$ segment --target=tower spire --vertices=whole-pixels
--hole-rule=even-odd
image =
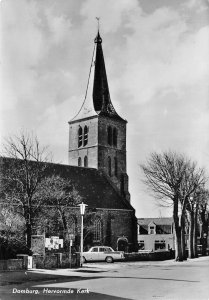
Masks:
[[[99,32],[99,19],[98,22],[98,32],[96,37],[94,41],[96,45],[95,62],[94,78],[93,87],[93,100],[95,111],[100,115],[104,115],[121,119],[115,110],[113,106],[111,101],[108,83],[106,72],[105,64],[102,47],[102,39]]]
[[[100,18],[96,17],[98,24],[98,30],[97,35],[94,40],[94,47],[92,61],[90,69],[86,92],[84,101],[78,113],[72,120],[73,121],[84,118],[98,115],[105,116],[117,119],[123,120],[117,113],[113,106],[111,101],[108,83],[102,46],[102,39],[99,32],[100,26]]]

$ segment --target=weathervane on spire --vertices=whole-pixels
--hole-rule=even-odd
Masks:
[[[98,33],[100,28],[100,22],[99,24],[100,18],[101,17],[96,17],[98,24]]]
[[[95,43],[100,44],[102,43],[102,40],[99,33],[100,25],[99,20],[100,22],[100,17],[96,17],[98,24],[98,32],[96,38],[94,40]]]

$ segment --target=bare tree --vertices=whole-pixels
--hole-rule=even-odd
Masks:
[[[61,221],[64,231],[67,233],[69,230],[68,216],[78,204],[82,202],[82,199],[78,192],[73,185],[70,180],[62,177],[58,175],[51,175],[53,176],[48,176],[42,181],[41,188],[41,192],[43,201],[46,208],[49,207],[53,208],[59,214],[59,218]]]
[[[46,147],[41,147],[37,137],[32,134],[26,132],[22,132],[18,135],[9,137],[6,141],[3,147],[4,151],[3,153],[1,173],[1,192],[3,201],[3,205],[9,206],[13,206],[16,208],[16,212],[24,217],[26,230],[27,245],[30,250],[31,244],[31,232],[32,228],[31,226],[32,220],[39,211],[41,204],[41,198],[39,192],[40,183],[44,176],[44,172],[47,166],[47,162],[49,159],[49,154]]]
[[[185,175],[186,170],[188,166],[189,162],[184,156],[171,151],[169,152],[165,152],[162,154],[152,153],[146,164],[140,166],[143,171],[146,179],[144,181],[148,188],[153,192],[155,197],[162,203],[169,204],[167,203],[172,203],[173,207],[174,231],[175,229],[176,252],[175,250],[176,255],[175,259],[179,261],[183,261],[183,256],[181,244],[181,226],[179,218],[180,191]]]
[[[47,176],[42,182],[41,187],[41,193],[44,205],[44,209],[42,211],[45,218],[45,223],[43,220],[42,222],[44,226],[54,223],[55,223],[58,228],[60,223],[63,232],[64,242],[67,249],[69,249],[69,236],[73,233],[75,240],[75,248],[80,244],[79,236],[81,231],[80,212],[78,205],[82,202],[82,198],[70,180],[62,177],[58,175],[53,175],[51,176]],[[88,208],[84,216],[84,238],[84,244],[88,244],[92,237],[94,229],[94,222],[95,212]],[[52,232],[53,230],[53,226],[49,226],[51,227],[49,231]]]
[[[190,237],[193,238],[193,253],[194,257],[198,257],[198,242],[197,238],[198,234],[198,226],[200,230],[200,227],[198,223],[198,222],[200,219],[200,212],[205,201],[205,197],[207,193],[205,189],[204,190],[204,185],[197,189],[194,195],[194,213],[193,211],[194,219],[194,223],[193,236]]]
[[[144,173],[145,177],[144,181],[148,188],[153,192],[155,197],[159,200],[161,205],[164,204],[172,203],[173,209],[173,214],[176,248],[176,260],[181,261],[186,258],[185,251],[185,242],[184,238],[185,220],[185,213],[189,198],[204,181],[203,170],[197,170],[196,164],[192,162],[183,155],[171,151],[162,153],[163,154],[152,153],[146,164],[142,164],[141,167]]]
[[[179,198],[182,209],[181,212],[180,220],[182,231],[182,249],[184,258],[186,257],[185,248],[185,236],[184,232],[185,224],[185,216],[186,210],[188,213],[188,217],[187,219],[189,223],[189,258],[194,258],[194,233],[196,229],[195,222],[195,218],[197,218],[198,206],[198,192],[205,181],[204,169],[198,168],[196,163],[189,161],[185,170],[184,180],[182,182],[180,189],[180,198]],[[192,196],[195,195],[195,197]]]
[[[14,208],[12,207],[2,207],[1,205],[0,210],[0,259],[5,259],[15,257],[15,254],[17,254],[18,247],[25,248],[24,241],[24,234],[23,236],[24,228],[24,220],[18,215],[14,212]]]

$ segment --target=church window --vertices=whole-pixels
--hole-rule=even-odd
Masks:
[[[110,126],[108,126],[108,144],[111,145],[112,145],[112,127]]]
[[[84,167],[88,167],[88,157],[86,155],[84,158]]]
[[[102,231],[101,220],[98,218],[96,218],[94,222],[94,241],[101,241],[102,235]]]
[[[82,127],[79,127],[78,132],[78,147],[81,147],[82,146],[83,136],[82,137],[83,133]]]
[[[84,128],[84,145],[85,147],[88,143],[88,128],[86,125]]]
[[[115,127],[113,130],[113,144],[116,148],[117,146],[117,130]]]
[[[112,158],[108,157],[108,173],[110,177],[112,175],[111,164],[111,159]]]
[[[118,174],[118,166],[117,159],[115,156],[114,161],[114,168],[115,176],[119,175]]]
[[[78,159],[78,166],[81,167],[82,165],[82,160],[80,156]]]

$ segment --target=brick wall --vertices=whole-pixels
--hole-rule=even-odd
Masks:
[[[94,168],[98,168],[98,147],[97,149],[98,143],[98,117],[94,118],[96,117],[85,120],[82,120],[78,122],[69,124],[69,165],[78,166],[78,157],[81,157],[82,161],[82,166],[84,166],[84,158],[86,154],[88,157],[88,166]],[[84,126],[88,126],[88,143],[86,146],[82,146],[78,148],[78,131],[80,125],[84,130]]]
[[[121,175],[126,173],[126,122],[122,121],[115,120],[110,118],[100,117],[99,119],[98,144],[99,144],[98,151],[98,168],[104,170],[107,175],[109,174],[108,169],[108,157],[112,158],[111,159],[111,164],[112,174],[110,178],[112,182],[116,185],[119,190],[121,189]],[[110,126],[117,129],[117,147],[113,145],[108,145],[108,126]],[[114,161],[115,157],[117,160],[117,174],[115,174],[115,165]]]
[[[127,210],[101,210],[97,209],[94,217],[100,217],[102,222],[102,239],[99,243],[93,240],[91,246],[99,244],[102,245],[111,246],[114,250],[118,250],[118,241],[121,237],[127,239],[128,243],[128,251],[133,251],[136,245],[137,236],[136,231],[136,220],[134,216],[134,212]]]
[[[97,116],[92,118],[81,120],[74,123],[69,123],[69,164],[74,166],[78,166],[78,158],[80,157],[82,162],[82,166],[84,166],[84,157],[87,156],[88,158],[88,167],[105,170],[103,171],[108,175],[108,157],[112,158],[111,159],[112,171],[112,175],[110,178],[120,191],[121,185],[121,176],[126,173],[126,122],[105,117]],[[83,128],[83,130],[86,125],[88,128],[88,144],[85,146],[78,147],[78,132],[79,126]],[[117,129],[117,147],[113,145],[108,145],[108,126],[110,126]],[[115,174],[115,168],[114,159],[117,158],[117,174]]]

